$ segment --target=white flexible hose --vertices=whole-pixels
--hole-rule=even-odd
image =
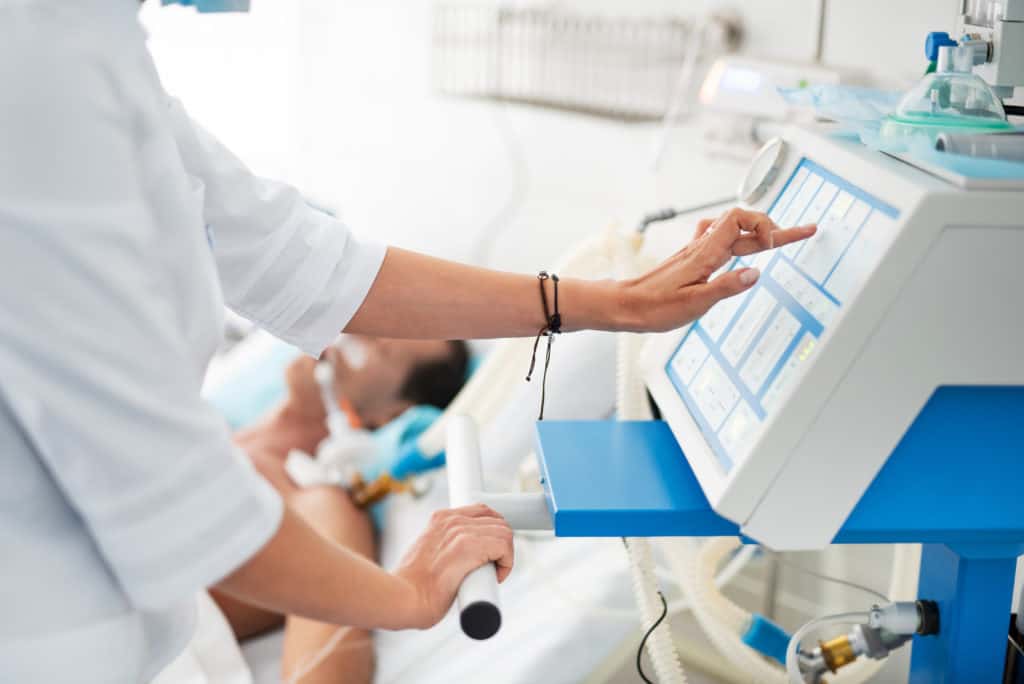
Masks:
[[[699,624],[717,650],[743,672],[751,684],[769,684],[785,682],[785,676],[780,668],[770,663],[741,640],[739,630],[725,624],[715,612],[715,602],[710,596],[718,593],[713,583],[699,577],[699,546],[697,541],[692,539],[672,539],[665,542],[664,550],[680,579],[684,593]],[[718,553],[735,546],[723,543],[713,548]]]
[[[711,611],[717,618],[719,622],[738,634],[746,630],[750,623],[751,613],[740,608],[722,594],[714,583],[714,578],[719,564],[724,557],[735,552],[741,545],[739,539],[731,537],[709,539],[697,554],[696,567],[698,586],[704,590],[704,597]]]
[[[731,631],[741,651],[753,652],[739,640],[739,622],[749,622],[749,616],[728,603],[732,610],[723,607],[724,599],[712,607],[710,595],[720,596],[714,583],[715,568],[719,559],[739,546],[726,540],[725,544],[719,544],[714,550],[719,554],[707,579],[711,592],[684,592],[685,600],[716,645],[731,643],[727,635]],[[623,333],[618,336],[617,402],[619,420],[641,420],[651,418],[644,385],[637,371],[637,361],[642,343],[640,336]],[[672,641],[670,630],[659,627],[648,639],[648,651],[661,682],[673,681],[665,677],[674,675],[677,667],[680,676],[685,677]],[[634,571],[634,589],[646,624],[652,624],[656,616],[646,611],[651,602],[650,596],[654,585],[653,568],[643,567],[643,563],[651,563],[649,551],[638,560],[633,550],[636,540],[630,540],[631,561],[641,564],[640,569]],[[641,244],[640,237],[620,239],[615,254],[616,274],[620,279],[635,276],[637,253]],[[761,673],[764,668],[755,668],[740,655],[738,664],[743,671]],[[714,608],[719,608],[731,625],[723,627],[715,616]],[[656,658],[664,658],[663,669],[667,670],[666,675],[658,670],[659,664]],[[723,649],[725,655],[730,656],[735,649]],[[695,572],[695,562],[690,564],[690,571]],[[757,655],[753,655],[759,662],[768,667]],[[648,578],[646,586],[640,583]],[[780,671],[777,678],[782,680]],[[756,679],[751,681],[769,681]]]
[[[659,619],[663,610],[657,588],[656,580],[652,571],[654,565],[649,542],[645,539],[630,538],[628,544],[631,573],[634,591],[642,617],[644,629],[648,629]],[[660,625],[650,633],[647,639],[646,647],[659,684],[686,684],[687,680],[675,649],[668,621],[662,621]]]
[[[835,625],[849,625],[867,623],[870,615],[866,612],[848,612],[814,619],[802,626],[791,638],[787,648],[786,657],[786,663],[787,681],[791,684],[805,684],[799,665],[798,647],[803,638],[813,630],[823,627]]]
[[[752,681],[759,682],[786,681],[770,678],[770,672],[763,669],[761,665],[768,665],[777,674],[777,669],[769,662],[762,659],[738,637],[745,625],[735,632],[718,626],[729,602],[708,583],[709,572],[713,573],[715,565],[722,556],[738,544],[738,540],[711,540],[708,545],[715,545],[698,555],[691,587],[703,588],[703,593],[698,595],[697,606],[692,611],[718,649],[749,673],[755,668],[758,672]],[[891,579],[888,594],[890,600],[912,600],[916,595],[917,571],[919,563],[920,545],[894,545]],[[872,680],[884,666],[886,661],[862,658],[845,668],[831,679],[838,684],[857,684]],[[682,557],[676,540],[665,540],[674,544],[666,548],[667,555],[686,585],[686,553],[696,553],[683,550]]]
[[[554,589],[554,595],[589,614],[632,623],[637,622],[637,611],[633,609],[625,609],[607,608],[587,599],[577,597],[573,592],[573,588],[562,585],[557,578],[557,567],[531,568],[531,573],[535,574],[552,585]],[[732,582],[735,578],[754,558],[758,548],[754,546],[745,546],[732,557],[715,577],[714,582],[717,587],[723,587]],[[688,611],[690,607],[684,596],[668,601],[668,615],[673,616]],[[677,577],[670,575],[656,564],[655,579],[663,583],[678,584]],[[522,565],[524,558],[528,559],[517,546],[517,564]]]
[[[649,420],[652,416],[647,399],[645,386],[638,370],[638,361],[643,339],[640,335],[626,332],[617,335],[617,364],[616,407],[619,420]],[[637,270],[638,253],[642,243],[642,236],[638,234],[618,237],[613,234],[609,236],[614,245],[615,276],[620,279],[627,279],[633,277]]]
[[[917,576],[920,560],[920,545],[912,544],[898,544],[893,547],[892,569],[889,588],[887,595],[890,601],[911,600],[917,596]],[[872,680],[886,664],[886,659],[877,660],[863,657],[843,669],[829,680],[839,684],[858,684]],[[795,652],[801,640],[813,629],[834,624],[849,624],[853,622],[865,622],[867,613],[845,613],[840,615],[812,620],[795,633],[790,642],[790,648]],[[798,657],[796,667],[798,679],[793,679],[793,672],[790,668],[790,657],[787,649],[787,682],[797,682],[803,684],[803,679],[799,672]],[[861,614],[865,619],[859,620],[850,618]]]
[[[620,333],[617,338],[617,412],[619,420],[644,420],[652,417],[646,399],[646,391],[637,369],[641,340],[639,335]],[[645,629],[654,624],[662,614],[654,563],[649,543],[644,539],[630,538],[627,543],[634,591]],[[659,684],[685,684],[687,680],[674,645],[669,621],[664,621],[647,636],[646,647]],[[637,253],[641,244],[642,236],[621,237],[617,240],[614,234],[608,237],[615,243],[614,255],[616,276],[621,279],[632,277],[636,269]]]

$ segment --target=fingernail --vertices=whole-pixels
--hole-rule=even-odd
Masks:
[[[748,268],[741,272],[739,278],[741,283],[745,285],[750,285],[756,282],[760,274],[759,270],[755,268]]]

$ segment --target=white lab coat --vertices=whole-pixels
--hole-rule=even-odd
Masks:
[[[244,562],[270,538],[280,521],[281,501],[232,445],[224,420],[198,396],[205,366],[221,338],[223,303],[312,354],[318,353],[348,323],[376,277],[385,249],[357,241],[342,224],[306,206],[294,189],[255,177],[164,94],[146,50],[134,0],[0,0],[0,682],[136,683],[150,679],[189,640],[194,620],[194,595]]]

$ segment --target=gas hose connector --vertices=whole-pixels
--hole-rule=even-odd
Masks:
[[[882,606],[874,605],[869,613],[868,625],[872,628],[879,630],[883,630],[896,635],[909,635],[913,634],[928,635],[937,634],[939,630],[939,613],[937,604],[933,601],[925,600],[918,600],[910,602],[895,602]]]
[[[842,635],[826,642],[819,642],[819,651],[826,667],[834,674],[841,668],[855,661],[863,650],[859,644],[851,639],[849,635]]]

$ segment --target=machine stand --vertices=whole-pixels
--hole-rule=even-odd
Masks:
[[[1005,549],[1007,556],[999,556],[999,548],[987,548],[977,555],[973,549],[963,554],[943,544],[925,544],[922,548],[918,595],[936,601],[940,609],[940,630],[937,636],[915,637],[911,657],[911,684],[935,684],[965,682],[1002,682],[1007,648],[1007,619],[1014,582],[1017,546]]]
[[[925,684],[1003,683],[1008,642],[1007,619],[1010,614],[1017,556],[1024,554],[1024,520],[1020,513],[1020,486],[1024,473],[1019,442],[1019,417],[1024,411],[1024,388],[944,388],[930,401],[834,538],[834,543],[923,543],[918,597],[939,603],[940,629],[937,635],[914,638],[910,682]],[[557,536],[715,536],[743,534],[739,526],[715,514],[667,425],[661,422],[544,422],[538,424],[538,453],[547,503]],[[978,434],[987,437],[979,453]],[[1018,672],[1024,668],[1012,657]]]

